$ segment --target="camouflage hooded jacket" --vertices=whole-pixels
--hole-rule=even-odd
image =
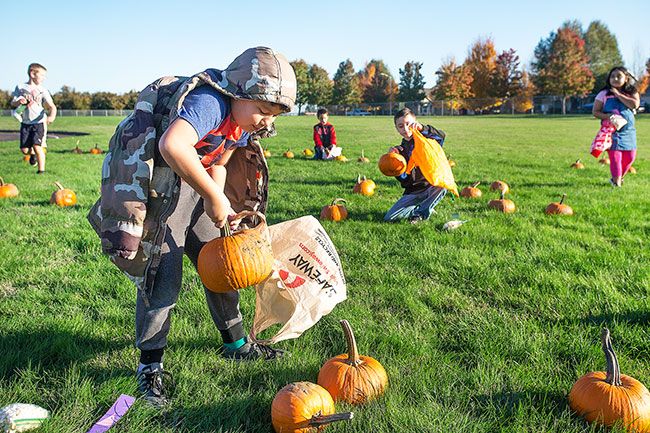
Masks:
[[[103,252],[109,256],[112,262],[132,280],[147,303],[158,266],[166,229],[166,219],[175,209],[180,189],[180,179],[166,163],[158,151],[158,140],[175,119],[184,99],[191,90],[202,85],[209,85],[231,98],[262,100],[282,105],[287,112],[291,109],[295,100],[296,84],[293,69],[282,55],[264,47],[247,49],[224,71],[213,69],[207,70],[190,77],[163,77],[145,88],[139,95],[134,112],[120,123],[111,139],[102,169],[101,197],[89,212],[88,219],[101,239]],[[258,139],[274,135],[274,129],[260,133],[252,134],[246,147],[236,149],[228,161],[225,191],[235,211],[250,210],[265,212],[267,203],[268,169]],[[243,224],[252,225],[253,221],[244,219]]]

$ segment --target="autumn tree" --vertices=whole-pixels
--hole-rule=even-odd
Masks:
[[[409,61],[404,66],[404,68],[399,70],[400,80],[398,87],[398,101],[421,101],[424,97],[424,78],[421,72],[422,63],[413,61]]]
[[[326,70],[318,65],[314,64],[309,67],[306,94],[306,100],[308,104],[317,105],[326,105],[331,101],[333,85]]]
[[[333,81],[332,98],[331,102],[334,104],[346,105],[353,104],[359,104],[362,100],[362,93],[359,84],[357,75],[355,73],[352,62],[348,59],[345,61],[341,62],[334,76]]]
[[[519,57],[513,48],[503,52],[497,56],[494,69],[491,77],[490,90],[490,95],[500,98],[509,98],[519,94],[522,86],[521,80],[522,78],[522,72],[520,69]]]
[[[458,109],[463,105],[463,100],[473,96],[471,87],[472,81],[472,76],[464,65],[457,65],[453,57],[443,63],[440,68],[436,71],[437,80],[432,92],[433,96],[437,99],[446,101],[447,108]]]
[[[110,92],[97,92],[93,93],[90,102],[90,109],[104,109],[108,110],[115,109],[124,109],[124,103],[120,96],[114,93]]]
[[[592,88],[594,82],[593,75],[589,67],[584,40],[570,28],[563,28],[558,30],[547,54],[546,64],[540,70],[538,62],[532,62],[536,69],[535,84],[543,94],[562,96],[562,113],[566,115],[566,101],[570,96],[587,94]]]
[[[496,62],[497,56],[494,44],[490,37],[485,39],[479,39],[471,46],[467,57],[465,61],[464,66],[468,73],[472,76],[471,89],[473,96],[476,100],[470,102],[470,107],[476,110],[480,110],[488,108],[494,104],[494,99],[491,97],[493,93],[491,87],[493,78],[493,74],[496,67]]]
[[[536,91],[535,87],[528,72],[524,70],[521,75],[520,86],[514,99],[514,107],[515,111],[525,113],[533,109],[534,105],[533,99]]]
[[[362,88],[364,102],[371,103],[382,103],[394,100],[397,93],[397,85],[389,70],[382,60],[374,59],[367,63],[365,68],[358,73],[360,87]]]
[[[307,103],[308,93],[309,93],[308,88],[309,83],[308,82],[309,76],[308,78],[309,67],[307,63],[302,59],[298,59],[291,62],[290,63],[294,70],[296,77],[297,92],[296,97],[296,104],[298,107],[298,114],[300,114],[302,106]]]
[[[642,77],[639,78],[639,82],[637,85],[638,90],[640,94],[645,94],[650,84],[650,58],[649,58],[646,63],[646,68],[645,72]]]
[[[594,76],[595,82],[595,86],[592,91],[595,92],[605,85],[606,78],[610,70],[614,67],[623,65],[623,61],[615,35],[611,33],[607,26],[603,23],[599,21],[593,21],[589,25],[584,37],[586,52],[589,58],[589,66]]]
[[[79,92],[70,86],[64,85],[60,90],[52,95],[54,103],[58,108],[63,109],[85,110],[91,108],[91,94],[87,92]]]

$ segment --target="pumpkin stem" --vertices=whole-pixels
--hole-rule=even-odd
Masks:
[[[332,201],[331,206],[333,206],[339,203],[340,202],[344,204],[347,204],[346,200],[342,198],[336,198]]]
[[[348,352],[348,363],[354,365],[361,363],[359,356],[355,337],[351,327],[347,320],[343,319],[340,322],[344,332],[347,344]]]
[[[579,159],[577,160],[576,160],[575,164],[578,164],[582,161]]]
[[[64,188],[60,182],[56,181],[54,183],[57,187],[59,190],[63,190]]]
[[[5,185],[4,181],[2,177],[0,177],[0,186],[4,186]]]
[[[339,413],[330,415],[319,415],[312,417],[309,422],[309,426],[317,427],[329,424],[330,423],[340,421],[351,420],[353,417],[353,412],[347,412],[343,413]]]
[[[478,186],[478,185],[482,182],[478,181],[472,184],[471,185],[472,188],[474,188]]]
[[[506,199],[505,198],[505,192],[502,190],[501,189],[500,198],[502,200]]]
[[[361,176],[362,175],[358,174],[357,181],[357,183],[360,183],[361,181]]]
[[[605,381],[613,386],[622,386],[620,370],[619,364],[611,342],[610,332],[607,328],[603,328],[601,338],[602,348],[605,354],[607,365],[607,375]]]
[[[561,200],[559,203],[561,205],[562,205],[567,195],[566,193],[563,193]]]
[[[364,150],[362,149],[361,153],[361,157],[364,158],[365,158],[364,154]]]

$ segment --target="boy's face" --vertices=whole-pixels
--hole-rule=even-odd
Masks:
[[[31,80],[34,84],[38,85],[42,84],[45,80],[48,71],[38,68],[37,69],[33,69],[31,70],[29,75]]]
[[[404,138],[408,140],[412,137],[412,132],[409,127],[412,124],[416,123],[416,118],[412,114],[408,114],[398,119],[395,122],[395,126],[399,134]]]
[[[250,133],[267,128],[274,122],[277,116],[283,112],[282,107],[278,105],[269,102],[232,99],[231,108],[231,114],[236,123],[245,131]]]
[[[321,124],[326,124],[328,121],[328,115],[329,114],[326,113],[322,114],[318,117]]]

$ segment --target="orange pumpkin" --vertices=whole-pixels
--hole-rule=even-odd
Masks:
[[[348,215],[348,212],[345,206],[346,201],[341,198],[337,198],[332,201],[331,205],[325,206],[321,209],[320,218],[322,220],[328,220],[338,222],[346,219]]]
[[[619,421],[628,431],[645,432],[650,432],[650,392],[642,383],[632,377],[620,373],[620,369],[617,358],[612,346],[609,329],[603,328],[601,336],[601,343],[607,364],[607,371],[590,372],[578,379],[574,384],[568,396],[570,408],[588,421],[611,426]]]
[[[283,153],[283,156],[286,158],[290,159],[294,158],[294,153],[288,149],[287,150],[287,151]]]
[[[307,148],[305,148],[302,153],[303,153],[304,156],[309,157],[314,155],[313,151]]]
[[[333,422],[353,419],[353,412],[335,414],[334,400],[327,391],[319,385],[308,382],[294,382],[283,387],[276,395],[272,403],[271,414],[273,429],[278,433],[306,433],[319,432],[327,425]]]
[[[206,243],[200,251],[197,262],[197,270],[203,283],[211,292],[222,293],[242,289],[254,285],[266,279],[271,272],[274,259],[267,228],[265,216],[261,212],[245,211],[236,214],[235,219],[239,219],[248,216],[257,216],[261,221],[255,228],[242,230],[233,234],[228,224],[224,226],[225,236],[216,238]]]
[[[22,160],[24,162],[29,162],[30,158],[30,156],[28,153],[27,155],[23,155]]]
[[[370,160],[364,155],[364,151],[363,150],[361,151],[361,155],[357,160],[358,162],[363,163],[369,163]]]
[[[341,162],[347,162],[348,160],[348,158],[341,154],[335,157],[335,160]]]
[[[496,191],[496,190],[501,191],[504,193],[508,193],[510,189],[507,183],[499,180],[494,182],[493,182],[490,187],[491,190]]]
[[[610,160],[608,156],[604,155],[603,156],[600,160],[599,158],[599,163],[605,165],[610,165]]]
[[[630,166],[627,172],[627,173],[632,174],[637,174],[637,170],[632,166]]]
[[[95,155],[102,154],[103,152],[103,150],[99,148],[97,144],[95,144],[95,147],[90,149],[89,153]]]
[[[263,152],[264,156],[264,157],[269,158],[267,157],[271,157],[272,154],[271,153],[268,149],[269,148],[265,148]]]
[[[454,168],[457,165],[455,161],[450,159],[448,161],[450,168]]]
[[[384,367],[372,357],[359,355],[354,335],[348,320],[341,320],[340,323],[343,328],[347,344],[348,352],[334,357],[327,361],[319,371],[317,383],[327,389],[335,401],[342,400],[354,404],[361,404],[373,399],[383,393],[388,384],[388,378]]]
[[[75,193],[73,190],[64,188],[60,182],[54,182],[58,189],[51,194],[50,203],[56,205],[60,207],[65,207],[74,206],[77,202],[77,198]]]
[[[3,182],[5,181],[0,177],[0,198],[13,198],[19,195],[19,191],[15,184],[8,183],[8,184]]]
[[[582,163],[580,159],[579,158],[576,162],[571,165],[571,168],[578,169],[584,169],[585,167],[583,163]]]
[[[372,196],[377,185],[371,180],[366,178],[366,176],[361,177],[361,175],[358,175],[357,181],[353,188],[353,193],[360,194],[366,196]]]
[[[573,215],[573,209],[567,205],[563,204],[564,201],[567,195],[563,194],[560,202],[553,202],[548,205],[545,211],[546,215]]]
[[[480,198],[482,195],[482,191],[476,187],[480,184],[480,181],[477,182],[473,183],[471,186],[463,188],[460,193],[460,197],[461,196],[465,198]]]
[[[380,170],[384,175],[389,176],[398,176],[404,173],[406,169],[407,164],[405,158],[398,153],[394,152],[390,152],[383,155],[379,160],[378,165]]]
[[[504,213],[514,213],[516,209],[514,202],[508,199],[505,199],[505,193],[501,190],[501,198],[496,200],[492,200],[488,203],[488,207]]]

